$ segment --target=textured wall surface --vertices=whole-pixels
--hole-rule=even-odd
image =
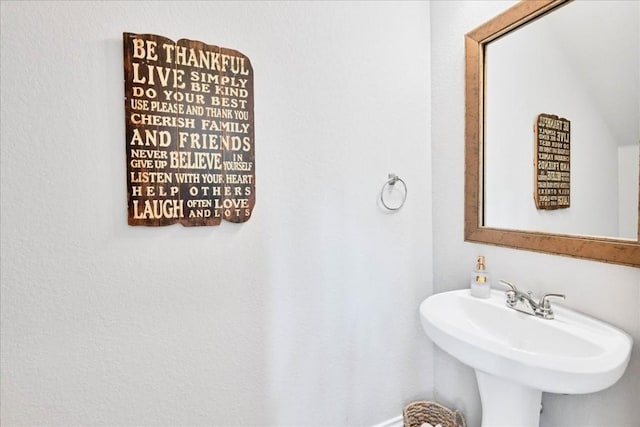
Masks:
[[[538,294],[546,290],[567,294],[565,305],[610,323],[623,329],[634,337],[635,345],[630,364],[625,375],[615,386],[598,393],[570,396],[543,393],[544,412],[541,417],[541,427],[561,426],[566,427],[627,427],[636,426],[640,417],[640,347],[640,269],[463,242],[464,146],[464,34],[506,9],[513,2],[495,1],[436,2],[431,6],[432,30],[432,125],[434,252],[434,291],[439,292],[468,287],[469,274],[477,255],[485,255],[494,280],[507,279]],[[473,371],[436,348],[435,363],[436,398],[464,409],[471,426],[480,425],[481,408]]]
[[[420,328],[417,311],[420,301],[432,292],[429,12],[428,3],[339,2],[2,2],[1,26],[1,245],[1,421],[3,425],[370,425],[398,415],[404,402],[433,395],[433,350]],[[159,34],[173,39],[187,38],[239,50],[251,59],[255,75],[256,178],[257,200],[252,219],[241,226],[148,228],[127,226],[122,53],[122,32]],[[378,205],[379,190],[391,171],[405,179],[410,193],[404,208],[396,214],[385,214]]]

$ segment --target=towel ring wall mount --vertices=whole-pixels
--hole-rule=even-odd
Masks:
[[[380,192],[380,201],[384,207],[388,210],[392,211],[396,211],[402,208],[406,200],[407,196],[407,187],[405,182],[399,177],[395,174],[391,173],[388,176],[388,180],[384,183]],[[385,188],[390,192],[394,189],[397,182],[401,183],[404,191],[403,193],[402,200],[398,206],[389,206],[385,200]]]

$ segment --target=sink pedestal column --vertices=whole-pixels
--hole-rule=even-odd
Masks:
[[[475,369],[482,406],[482,427],[539,427],[539,423],[542,392],[522,385]]]

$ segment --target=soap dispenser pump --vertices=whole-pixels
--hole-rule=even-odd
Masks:
[[[478,256],[477,262],[475,270],[472,272],[470,288],[471,295],[478,298],[489,298],[490,294],[490,290],[489,275],[485,267],[485,260],[484,256]]]

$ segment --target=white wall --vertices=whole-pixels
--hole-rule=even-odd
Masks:
[[[422,2],[307,2],[2,2],[1,32],[1,184],[2,275],[1,418],[2,425],[370,425],[400,414],[403,404],[417,398],[431,398],[433,391],[433,350],[419,326],[418,303],[432,292],[429,4]],[[255,75],[256,208],[250,221],[241,225],[224,223],[218,227],[133,228],[127,225],[122,32],[153,33],[174,39],[188,38],[241,51],[251,59]],[[401,175],[410,189],[405,207],[396,214],[385,214],[376,200],[389,171]]]
[[[434,293],[467,287],[469,274],[477,255],[482,254],[487,257],[487,266],[495,280],[502,278],[511,280],[522,288],[538,293],[543,290],[567,294],[566,305],[604,320],[625,330],[634,337],[635,343],[631,362],[625,375],[616,385],[599,393],[569,396],[543,394],[544,411],[541,417],[541,426],[583,427],[588,426],[611,427],[636,426],[640,415],[638,400],[640,393],[640,280],[640,269],[464,242],[463,230],[464,172],[464,35],[514,3],[501,1],[433,2],[431,6],[432,30],[432,120],[434,267]],[[435,371],[436,398],[443,402],[464,409],[470,426],[480,425],[481,408],[473,371],[436,348]]]
[[[638,188],[633,185],[634,179],[640,175],[639,171],[640,141],[636,144],[620,146],[618,149],[618,176],[619,222],[619,235],[633,240],[634,236],[638,236],[638,217],[631,215],[635,208],[637,211],[639,204],[639,200]]]

